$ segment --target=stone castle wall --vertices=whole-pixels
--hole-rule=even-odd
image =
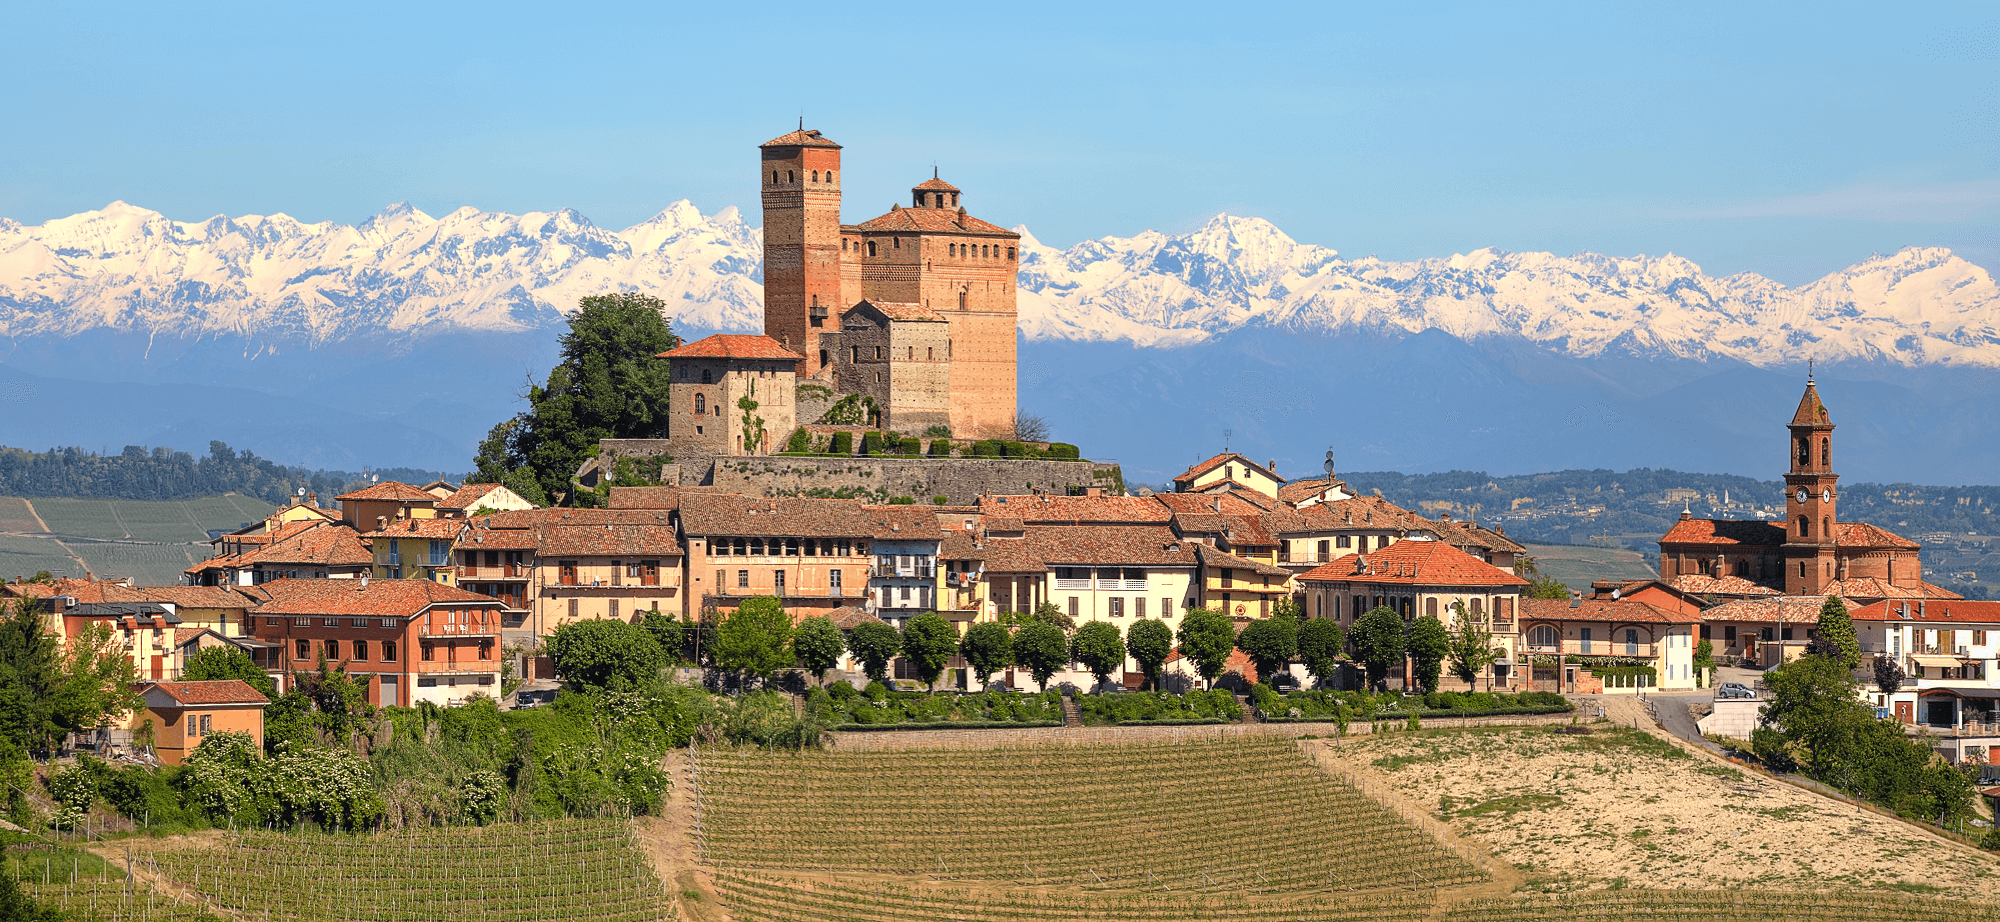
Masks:
[[[842,458],[758,456],[718,458],[702,484],[755,496],[858,496],[878,501],[905,495],[925,504],[941,494],[952,504],[969,504],[981,495],[1042,492],[1060,495],[1097,487],[1111,493],[1123,488],[1122,473],[1116,463],[998,459],[897,459],[864,457]],[[682,466],[684,484],[689,467]]]

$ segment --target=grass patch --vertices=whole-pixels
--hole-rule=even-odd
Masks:
[[[1472,817],[1497,815],[1507,817],[1523,812],[1554,808],[1563,805],[1564,801],[1558,796],[1546,794],[1513,794],[1474,803],[1446,811],[1445,815],[1451,817]]]

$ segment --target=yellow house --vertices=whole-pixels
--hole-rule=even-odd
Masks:
[[[1174,490],[1183,493],[1202,492],[1233,483],[1274,499],[1278,498],[1280,489],[1285,481],[1270,466],[1258,465],[1241,455],[1226,451],[1196,465],[1174,479]]]
[[[1231,554],[1203,544],[1194,546],[1201,566],[1198,605],[1236,617],[1249,618],[1269,618],[1276,602],[1291,596],[1294,590],[1292,572],[1274,564]]]
[[[398,519],[436,518],[439,497],[417,487],[393,481],[387,481],[336,497],[341,506],[341,518],[360,533],[383,529]]]
[[[363,533],[361,537],[370,544],[373,555],[373,576],[384,579],[422,579],[446,585],[456,585],[453,549],[468,524],[463,520],[424,517],[397,520],[376,531]]]

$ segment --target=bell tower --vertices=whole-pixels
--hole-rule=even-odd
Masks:
[[[1806,389],[1793,419],[1788,425],[1790,466],[1785,476],[1786,492],[1785,590],[1788,595],[1819,595],[1836,578],[1837,476],[1831,466],[1831,434],[1834,427],[1809,375]]]
[[[806,357],[797,371],[804,378],[821,371],[820,333],[837,331],[840,303],[840,218],[841,146],[813,130],[800,129],[760,145],[760,173],[764,230],[764,334]]]

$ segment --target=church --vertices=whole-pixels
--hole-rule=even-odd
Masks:
[[[1661,581],[1683,592],[1710,597],[1822,597],[1833,594],[1863,604],[1889,599],[1959,599],[1956,593],[1924,582],[1919,544],[1874,525],[1841,521],[1838,514],[1839,490],[1832,459],[1834,425],[1809,375],[1805,392],[1788,427],[1785,522],[1698,519],[1685,512],[1659,541]]]

